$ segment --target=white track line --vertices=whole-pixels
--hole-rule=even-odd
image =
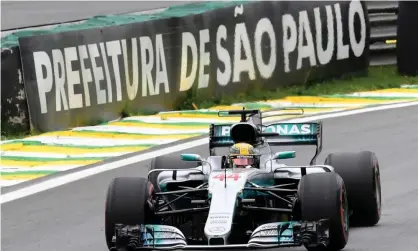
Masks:
[[[16,200],[25,197],[51,189],[57,187],[88,177],[104,172],[116,169],[139,162],[147,160],[159,156],[173,153],[200,146],[208,143],[208,138],[204,138],[180,144],[157,150],[138,155],[124,159],[104,164],[96,167],[83,170],[38,183],[3,195],[1,197],[1,204]],[[411,102],[407,103],[403,103],[379,106],[361,109],[321,115],[303,118],[286,120],[288,122],[306,122],[352,115],[375,111],[414,106],[418,105],[418,102]]]

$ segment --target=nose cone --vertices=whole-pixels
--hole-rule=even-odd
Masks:
[[[249,172],[245,172],[245,169],[240,170],[236,169],[230,169],[226,170],[217,170],[212,172],[209,178],[209,192],[212,196],[210,204],[210,208],[204,231],[205,235],[211,244],[210,240],[216,238],[221,238],[225,240],[225,245],[227,239],[230,234],[234,216],[236,209],[236,202],[238,194],[241,192],[245,185],[248,177]]]

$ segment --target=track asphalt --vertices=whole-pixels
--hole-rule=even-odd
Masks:
[[[383,194],[383,210],[381,222],[376,227],[352,229],[348,246],[343,250],[352,251],[391,251],[395,250],[416,251],[418,246],[418,203],[415,199],[418,195],[418,187],[415,182],[418,175],[418,105],[396,109],[384,110],[328,119],[324,119],[324,149],[317,162],[322,164],[328,152],[370,150],[376,153],[380,163]],[[104,238],[104,203],[107,186],[114,177],[123,176],[144,176],[151,161],[145,161],[106,172],[30,196],[3,204],[2,209],[2,251],[24,250],[37,251],[54,250],[65,251],[82,250],[99,251],[106,250]],[[297,159],[286,163],[306,164],[314,150],[308,147],[293,147],[297,152]],[[207,156],[208,146],[204,145],[189,151]],[[305,250],[301,249],[279,249],[285,251]]]

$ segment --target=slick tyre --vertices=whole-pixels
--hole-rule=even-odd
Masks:
[[[304,246],[310,251],[317,251],[321,250],[332,251],[342,250],[346,245],[349,237],[348,216],[348,201],[344,182],[338,174],[332,173],[312,173],[304,176],[299,183],[298,194],[298,198],[300,202],[301,218],[304,221],[317,221],[323,219],[329,219],[329,232],[330,242],[327,247],[312,247]]]
[[[188,169],[197,167],[202,164],[199,163],[201,162],[188,162],[181,160],[180,156],[160,156],[153,159],[150,166],[149,171],[153,170],[164,169]],[[161,172],[153,172],[149,177],[150,182],[154,185],[155,190],[160,193],[160,188],[158,182],[158,174]]]
[[[110,183],[108,188],[105,206],[105,236],[107,245],[109,249],[113,246],[112,239],[115,233],[115,224],[122,224],[131,225],[146,224],[153,218],[148,202],[150,200],[154,193],[152,184],[145,178],[129,177],[117,177]]]
[[[362,152],[346,153],[333,153],[328,155],[325,161],[325,164],[334,167],[336,173],[340,175],[344,181],[347,191],[348,199],[352,213],[350,217],[350,223],[354,226],[373,226],[379,222],[381,215],[381,189],[379,163],[374,153],[367,151],[360,151]]]

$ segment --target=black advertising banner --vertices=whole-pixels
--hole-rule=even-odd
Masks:
[[[2,48],[1,55],[1,128],[1,132],[6,135],[10,134],[23,133],[29,132],[30,129],[29,122],[28,108],[26,98],[22,76],[21,63],[19,53],[19,48],[16,46],[11,48]]]
[[[166,19],[102,28],[23,38],[19,40],[31,120],[38,131],[49,131],[114,119],[124,111],[161,111],[177,107],[190,92],[210,99],[224,95],[233,95],[251,89],[271,89],[288,84],[304,84],[308,81],[338,77],[342,75],[367,71],[369,57],[368,53],[370,28],[364,3],[356,1],[346,2],[287,1],[283,2],[250,2],[246,4],[215,10],[192,16]]]

